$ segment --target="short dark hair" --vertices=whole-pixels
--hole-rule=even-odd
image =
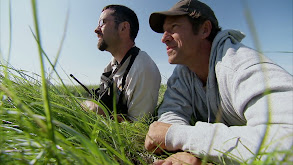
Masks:
[[[194,34],[198,34],[199,29],[200,25],[202,25],[205,21],[209,20],[207,18],[203,16],[198,16],[200,17],[195,18],[189,15],[185,15],[187,16],[189,21],[192,25],[192,29]],[[220,27],[211,21],[212,27],[211,32],[207,39],[208,41],[213,42],[214,39],[218,32],[221,31],[221,27]]]
[[[116,22],[116,27],[118,27],[119,23],[126,21],[127,22],[130,24],[130,38],[134,41],[137,36],[139,28],[139,22],[137,16],[134,11],[127,7],[122,5],[108,5],[103,8],[102,12],[107,9],[110,9],[114,11],[114,13],[112,14],[115,18]]]

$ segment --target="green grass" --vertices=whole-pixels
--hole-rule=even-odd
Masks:
[[[13,69],[9,64],[10,50],[5,64],[1,53],[0,73],[0,164],[112,164],[150,164],[156,158],[163,158],[168,155],[158,156],[148,152],[144,148],[144,141],[148,128],[149,124],[156,120],[156,116],[149,118],[142,118],[138,121],[132,123],[128,122],[119,123],[109,117],[102,117],[90,112],[86,112],[81,108],[80,104],[83,100],[88,99],[88,95],[81,86],[65,85],[55,70],[55,66],[61,50],[65,35],[62,38],[55,62],[51,62],[42,48],[41,39],[38,33],[38,21],[35,1],[32,0],[32,4],[35,27],[34,25],[35,33],[31,33],[35,38],[39,48],[39,56],[41,67],[40,81],[35,79],[26,74],[26,72]],[[280,152],[264,153],[260,153],[262,146],[260,143],[260,151],[255,154],[255,158],[266,155],[267,159],[261,161],[257,159],[250,164],[274,164],[291,163],[289,158],[293,157],[292,150],[283,152],[286,156],[283,162],[276,161]],[[56,74],[60,83],[56,85],[51,84],[43,66],[44,60],[46,60],[51,64],[52,72]],[[162,85],[159,94],[158,107],[163,99],[163,95],[166,89],[166,85]],[[246,162],[238,162],[241,164],[249,164]],[[98,86],[93,86],[88,88],[90,89]]]
[[[150,164],[156,158],[165,158],[167,154],[160,157],[148,152],[144,148],[144,141],[149,125],[157,118],[142,118],[138,121],[132,123],[128,122],[119,123],[109,117],[102,117],[90,112],[86,112],[80,107],[80,103],[87,98],[87,93],[79,86],[53,85],[48,83],[48,96],[52,118],[52,124],[54,132],[54,142],[50,136],[46,115],[48,115],[44,109],[44,100],[42,96],[42,83],[36,80],[30,78],[22,72],[18,72],[8,69],[6,74],[9,77],[5,77],[5,72],[1,71],[0,86],[0,118],[1,122],[0,131],[0,164]],[[260,161],[256,159],[252,164],[283,164],[275,160],[280,152],[266,153],[260,153],[255,156],[259,157],[265,155],[269,157],[265,160]],[[166,89],[166,85],[162,85],[160,89],[158,105],[162,101],[164,93]],[[292,157],[292,151],[286,151],[287,158]],[[242,164],[249,164],[246,162],[239,162]],[[1,66],[2,69],[7,66]],[[285,159],[284,162],[290,162]]]
[[[0,111],[1,124],[0,131],[1,135],[0,140],[0,164],[24,164],[37,162],[39,164],[49,163],[68,164],[72,163],[79,164],[119,164],[122,162],[126,164],[145,164],[151,162],[153,156],[144,150],[144,140],[149,124],[153,119],[145,119],[131,123],[128,122],[118,123],[108,117],[104,118],[91,113],[83,111],[79,104],[84,99],[86,94],[83,89],[72,86],[60,86],[48,85],[48,98],[50,103],[52,119],[52,124],[54,127],[54,142],[49,135],[49,130],[46,115],[48,115],[44,110],[44,100],[41,93],[42,87],[41,82],[28,80],[14,74],[10,74],[11,78],[7,79],[1,76]],[[71,93],[77,93],[75,96]]]

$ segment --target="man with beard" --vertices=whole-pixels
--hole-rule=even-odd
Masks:
[[[99,39],[97,47],[102,51],[107,51],[111,53],[113,57],[109,64],[107,65],[101,78],[101,83],[99,88],[96,92],[96,100],[103,102],[108,109],[113,112],[113,96],[116,95],[116,102],[117,114],[123,114],[123,116],[118,115],[118,120],[123,121],[124,119],[135,120],[146,115],[149,115],[153,113],[156,107],[158,98],[158,92],[160,87],[161,77],[158,69],[156,65],[147,53],[141,50],[135,46],[135,41],[139,28],[139,23],[136,14],[130,8],[120,5],[109,5],[104,7],[100,16],[98,25],[95,31]],[[92,101],[84,101],[83,106],[101,115],[105,115],[105,111]]]

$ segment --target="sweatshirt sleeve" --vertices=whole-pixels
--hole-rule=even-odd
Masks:
[[[177,66],[176,66],[172,75],[168,80],[167,85],[167,89],[164,95],[164,99],[163,102],[160,107],[158,112],[159,120],[157,121],[173,124],[178,124],[189,125],[191,118],[193,114],[193,108],[191,102],[192,97],[191,94],[190,85],[187,83],[190,81],[185,79],[190,79],[190,74],[186,69],[185,67],[179,65]]]
[[[290,151],[293,142],[292,138],[293,132],[293,109],[293,83],[292,76],[282,69],[274,64],[266,63],[261,66],[268,69],[264,73],[259,69],[260,65],[253,65],[243,70],[239,70],[240,73],[235,76],[229,89],[228,89],[232,99],[232,104],[236,112],[245,117],[247,123],[243,126],[230,126],[220,123],[209,123],[197,121],[195,126],[174,124],[169,128],[165,140],[166,146],[169,151],[183,150],[192,152],[200,157],[207,155],[209,160],[221,163],[220,159],[224,159],[228,165],[231,157],[241,162],[248,161],[252,161],[252,159],[262,143],[261,152],[269,152],[281,150]],[[261,88],[256,84],[261,84],[261,81],[265,88]],[[262,155],[261,160],[267,157]],[[282,158],[280,153],[280,160]]]

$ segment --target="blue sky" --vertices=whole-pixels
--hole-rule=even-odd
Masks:
[[[103,7],[109,4],[121,4],[129,7],[135,11],[140,21],[140,30],[136,40],[136,45],[149,54],[158,66],[162,76],[162,82],[166,83],[167,79],[172,73],[174,66],[169,64],[167,60],[165,45],[161,43],[162,34],[155,33],[150,28],[148,22],[150,13],[158,11],[167,10],[175,4],[178,0],[89,0],[85,1],[81,0],[38,0],[37,5],[39,24],[41,31],[41,41],[43,48],[48,56],[53,61],[56,56],[64,30],[67,12],[69,13],[68,24],[65,34],[66,35],[63,46],[57,66],[58,72],[66,84],[72,84],[67,75],[74,74],[79,80],[85,84],[98,84],[103,69],[107,64],[111,58],[111,54],[99,51],[96,46],[98,40],[94,30],[98,23],[99,16]],[[268,57],[284,68],[290,73],[293,74],[293,57],[292,10],[292,0],[206,0],[202,0],[214,10],[222,29],[236,29],[245,33],[246,37],[243,41],[244,44],[255,49],[253,38],[246,18],[244,14],[244,4],[247,4],[253,19],[261,49]],[[29,74],[34,73],[39,74],[40,69],[37,45],[30,30],[31,27],[34,32],[32,9],[30,0],[11,0],[11,18],[12,30],[10,62],[16,69],[22,69],[28,71]],[[0,0],[0,34],[1,38],[0,43],[0,59],[7,59],[9,47],[9,0]],[[45,71],[51,71],[50,66],[46,62]]]

